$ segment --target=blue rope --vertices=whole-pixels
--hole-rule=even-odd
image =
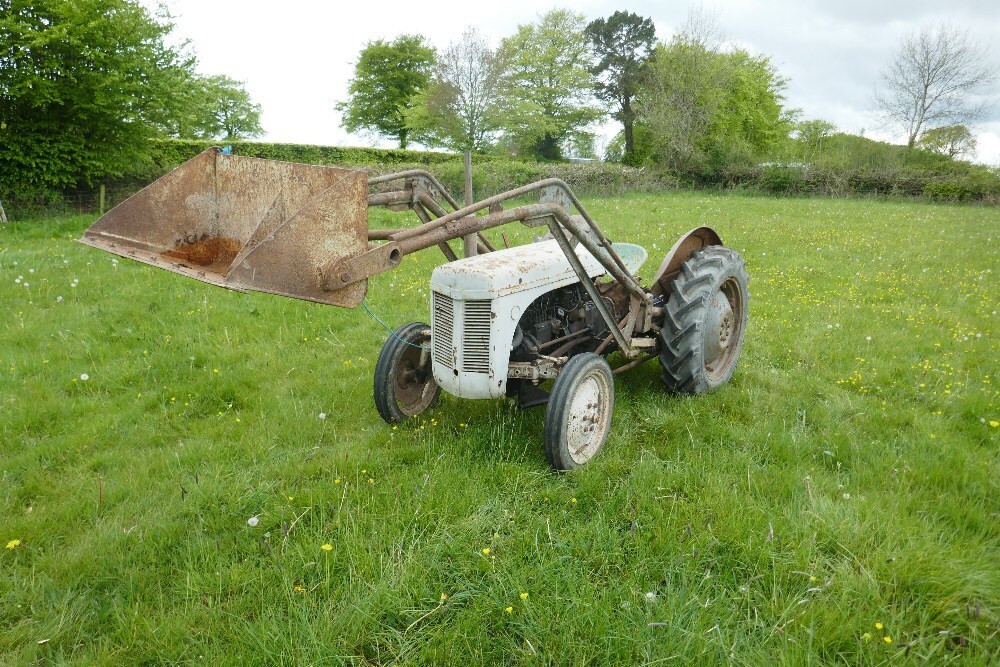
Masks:
[[[362,305],[371,317],[381,325],[390,335],[406,345],[422,350],[431,348],[414,344],[401,338],[372,311],[363,299]]]

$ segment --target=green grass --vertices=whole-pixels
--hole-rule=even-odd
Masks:
[[[893,202],[677,194],[588,199],[589,210],[613,239],[643,243],[650,251],[646,279],[681,232],[708,223],[746,257],[751,278],[751,319],[740,365],[730,385],[710,396],[676,397],[662,391],[655,361],[619,378],[613,431],[601,456],[579,472],[559,476],[548,469],[541,443],[543,409],[521,413],[504,403],[444,398],[422,421],[392,429],[380,421],[371,399],[371,374],[386,333],[365,314],[265,295],[227,292],[74,244],[88,217],[0,227],[0,617],[0,660],[10,664],[500,664],[783,664],[990,663],[1000,651],[1000,508],[998,459],[1000,358],[997,342],[1000,215],[996,209]],[[439,257],[427,250],[370,283],[369,304],[388,323],[427,320],[429,274]]]

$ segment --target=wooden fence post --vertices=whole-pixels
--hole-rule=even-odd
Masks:
[[[465,204],[468,206],[474,203],[474,199],[472,175],[471,150],[465,150],[464,155],[465,189]],[[464,253],[465,257],[472,257],[477,255],[478,247],[477,245],[478,241],[477,234],[474,233],[464,236]]]
[[[106,193],[105,186],[102,182],[99,187],[99,215],[103,216],[105,212],[105,197]]]

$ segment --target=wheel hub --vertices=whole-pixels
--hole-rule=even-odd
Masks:
[[[704,365],[710,371],[715,370],[716,364],[725,357],[736,332],[737,322],[731,302],[724,289],[720,287],[715,293],[710,301],[704,325],[706,329],[704,340]]]
[[[573,397],[569,413],[569,420],[567,435],[569,453],[574,462],[581,465],[590,460],[602,444],[610,416],[608,408],[609,404],[609,390],[602,375],[594,374],[584,380]]]

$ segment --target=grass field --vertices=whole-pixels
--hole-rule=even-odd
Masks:
[[[988,664],[1000,653],[1000,351],[998,341],[999,209],[874,201],[773,198],[679,193],[592,199],[584,202],[611,238],[642,243],[650,250],[646,279],[680,232],[709,223],[746,258],[751,278],[751,315],[742,360],[730,385],[707,397],[676,397],[662,391],[655,361],[618,378],[613,433],[600,457],[580,471],[559,476],[548,469],[541,442],[544,408],[522,413],[504,403],[445,398],[425,419],[393,429],[380,420],[371,399],[371,375],[386,332],[366,314],[265,295],[227,292],[73,244],[91,218],[7,225],[0,230],[0,545],[0,659],[7,664],[808,664]],[[439,257],[426,250],[370,284],[368,303],[388,324],[427,319],[429,274]]]

